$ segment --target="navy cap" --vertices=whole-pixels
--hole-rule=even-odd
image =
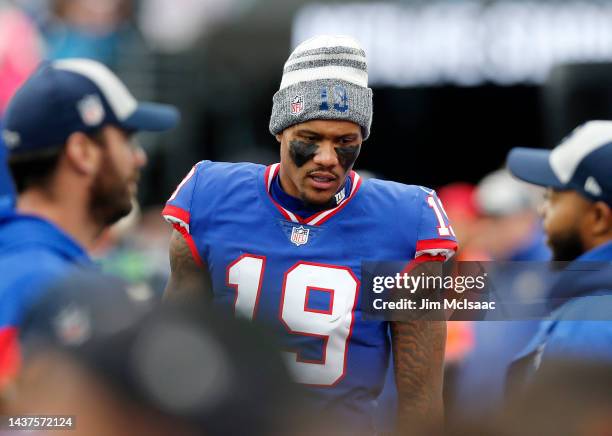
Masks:
[[[593,201],[604,201],[612,206],[612,121],[590,121],[578,127],[556,147],[552,150],[521,148],[513,148],[508,156],[507,165],[512,174],[518,178],[533,184],[563,190],[574,190],[579,192],[587,198]]]
[[[56,61],[42,64],[18,91],[11,100],[4,115],[4,123],[2,134],[5,143],[11,154],[36,151],[63,145],[71,133],[79,131],[87,133],[92,132],[109,123],[129,131],[164,131],[173,127],[179,122],[179,112],[175,107],[161,104],[138,102],[115,74],[102,64],[93,60],[76,58]]]
[[[167,304],[160,306],[158,298],[147,285],[133,284],[94,271],[78,270],[50,286],[27,312],[20,329],[20,339],[25,364],[38,353],[55,350],[73,358],[131,399],[168,415],[183,418],[202,428],[207,435],[251,435],[286,434],[270,431],[292,406],[296,393],[279,349],[263,327],[215,312],[210,308],[191,303],[187,306]],[[240,419],[235,419],[236,411],[240,411]]]

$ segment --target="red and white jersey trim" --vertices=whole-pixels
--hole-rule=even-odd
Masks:
[[[196,245],[195,241],[190,233],[190,216],[189,212],[176,206],[170,205],[166,205],[162,212],[163,218],[171,224],[174,228],[177,231],[182,235],[189,247],[193,258],[198,266],[203,266],[204,264]]]
[[[421,240],[417,241],[415,255],[415,259],[421,256],[427,255],[432,256],[444,256],[445,260],[450,259],[455,253],[457,249],[457,242],[449,239],[430,239],[428,240]]]
[[[337,213],[352,199],[361,186],[362,180],[360,176],[355,171],[351,171],[349,175],[351,179],[352,183],[351,191],[336,207],[322,211],[306,219],[302,218],[286,209],[276,202],[270,194],[270,189],[274,178],[278,175],[280,168],[280,162],[267,167],[264,176],[268,194],[270,199],[277,208],[286,219],[293,222],[313,226],[320,225]]]
[[[189,224],[190,220],[190,214],[186,211],[178,207],[170,205],[166,205],[162,212],[162,216],[166,221],[175,226],[179,226],[185,229],[188,234],[190,232],[190,228]]]

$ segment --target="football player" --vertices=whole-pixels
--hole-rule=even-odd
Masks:
[[[399,259],[444,260],[456,251],[455,237],[434,190],[373,179],[364,181],[352,168],[370,131],[372,116],[372,90],[368,88],[365,52],[354,39],[342,36],[319,36],[301,43],[286,61],[279,91],[274,95],[270,131],[280,144],[280,162],[267,167],[248,163],[198,162],[168,200],[163,215],[175,228],[170,247],[171,273],[166,298],[185,299],[209,296],[214,303],[242,316],[276,325],[286,338],[287,362],[296,380],[308,387],[317,411],[333,412],[348,434],[372,434],[372,406],[383,385],[392,346],[399,401],[399,418],[408,423],[426,419],[439,419],[442,414],[442,366],[446,324],[439,322],[390,323],[362,320],[359,301],[362,259],[395,260]]]

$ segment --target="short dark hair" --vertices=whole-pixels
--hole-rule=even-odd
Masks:
[[[48,183],[56,170],[60,157],[64,150],[64,145],[40,152],[30,153],[20,156],[11,156],[8,161],[10,170],[14,181],[18,195],[30,188],[42,187]]]
[[[10,156],[8,160],[9,166],[15,185],[18,195],[26,190],[32,188],[40,188],[48,184],[56,169],[60,158],[64,152],[65,144],[63,144],[40,151],[13,156]],[[106,142],[102,129],[98,129],[92,132],[84,133],[88,136],[98,145],[105,146]]]

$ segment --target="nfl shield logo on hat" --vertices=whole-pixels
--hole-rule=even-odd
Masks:
[[[291,105],[290,111],[292,115],[298,115],[303,111],[304,107],[304,100],[303,96],[299,95],[296,95],[291,101]]]
[[[7,148],[11,149],[15,148],[20,145],[21,139],[19,133],[14,131],[6,130],[6,129],[2,131],[2,138],[7,147]]]
[[[291,237],[291,242],[298,246],[306,244],[308,242],[309,234],[310,229],[305,228],[302,226],[298,227],[293,227]]]
[[[78,110],[85,125],[90,126],[96,126],[100,124],[104,119],[105,115],[105,111],[102,103],[100,99],[97,95],[86,95],[82,100],[77,103]]]
[[[68,345],[80,345],[90,338],[91,334],[91,320],[90,316],[84,308],[74,305],[70,305],[62,310],[57,316],[54,321],[55,333],[63,344]]]

